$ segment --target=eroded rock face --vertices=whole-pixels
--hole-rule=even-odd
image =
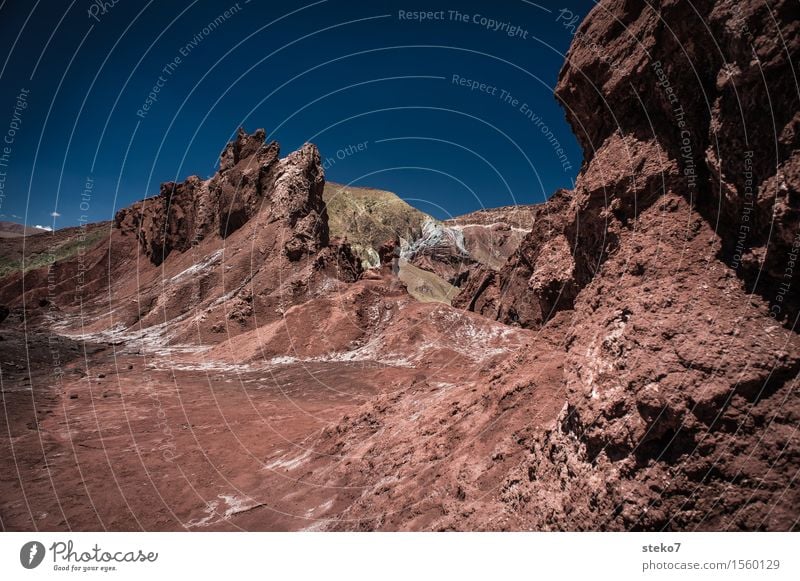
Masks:
[[[162,184],[159,195],[139,202],[118,212],[113,223],[124,233],[135,233],[144,252],[155,265],[161,264],[172,251],[184,252],[210,236],[228,237],[261,211],[268,212],[271,222],[283,221],[295,233],[285,241],[284,251],[290,259],[295,260],[315,252],[329,244],[329,233],[325,205],[322,198],[324,176],[317,148],[309,143],[283,159],[279,159],[280,149],[276,142],[265,144],[265,133],[261,128],[250,136],[240,129],[236,139],[227,145],[220,157],[220,170],[206,182],[194,175],[181,184],[170,182]]]
[[[793,383],[800,368],[800,341],[770,318],[765,303],[749,303],[741,282],[729,267],[713,258],[721,245],[718,237],[682,196],[670,192],[637,219],[638,231],[620,232],[620,249],[605,262],[602,273],[582,290],[575,303],[573,331],[568,335],[564,373],[567,401],[554,429],[534,445],[525,483],[536,495],[531,514],[537,527],[548,529],[787,529],[793,527],[797,499],[789,484],[800,460],[792,449],[788,429],[800,416],[800,407]]]
[[[800,416],[796,383],[800,365],[799,336],[778,323],[796,311],[796,299],[778,299],[785,269],[798,229],[795,125],[799,108],[796,89],[785,85],[798,42],[797,5],[779,1],[775,6],[744,2],[661,3],[658,13],[642,1],[605,2],[588,16],[571,48],[556,91],[585,151],[585,163],[577,182],[564,232],[574,259],[573,283],[578,290],[564,368],[567,400],[555,428],[533,447],[526,473],[515,476],[527,492],[518,509],[529,512],[534,527],[548,529],[793,529],[799,492],[791,483],[800,463],[790,432]],[[540,276],[545,282],[563,280],[562,270]],[[754,273],[760,271],[760,281],[753,296]],[[521,294],[513,296],[512,306],[522,302]]]
[[[263,131],[258,131],[252,136],[247,136],[240,133],[233,147],[229,143],[220,159],[220,171],[209,183],[208,188],[211,198],[216,200],[218,220],[216,230],[221,237],[227,237],[247,222],[260,208],[262,202],[275,185],[276,175],[280,170],[279,147],[274,141],[265,147],[263,140]]]
[[[502,322],[532,328],[539,327],[560,310],[571,308],[577,289],[575,278],[575,263],[565,231],[570,215],[571,192],[560,190],[545,204],[535,207],[530,223],[531,230],[501,269],[495,270],[488,266],[481,266],[472,273],[460,293],[453,301],[454,306],[473,311]]]
[[[324,175],[318,150],[313,144],[306,144],[299,150],[289,155],[282,161],[274,183],[271,195],[269,212],[272,220],[284,220],[294,235],[285,243],[285,251],[290,260],[295,260],[313,253],[329,244],[329,232],[326,208],[323,198],[324,182]]]
[[[786,292],[785,283],[798,284],[790,259],[800,248],[797,226],[800,219],[800,157],[798,136],[800,100],[788,59],[800,49],[800,10],[794,2],[782,1],[772,5],[740,1],[662,2],[654,8],[637,0],[612,0],[593,12],[580,27],[555,92],[583,149],[585,161],[566,233],[576,258],[575,284],[583,288],[617,245],[617,228],[647,209],[664,192],[672,188],[692,200],[693,206],[720,235],[719,257],[747,283],[747,288],[764,296],[777,319],[790,325],[799,312],[800,294]],[[524,310],[525,295],[505,273],[495,277],[506,291],[496,313]],[[471,304],[480,279],[458,300],[464,306]],[[487,302],[497,302],[495,285],[487,286]],[[521,324],[539,325],[540,318],[521,318]],[[539,245],[543,241],[531,236],[527,245]],[[518,276],[529,276],[524,267]]]
[[[792,1],[779,1],[771,4],[726,0],[695,3],[663,2],[652,9],[647,3],[631,0],[604,2],[604,10],[595,10],[581,27],[555,89],[589,163],[605,151],[616,152],[623,160],[640,155],[643,149],[610,142],[620,135],[646,143],[656,141],[666,159],[675,164],[674,171],[664,173],[714,228],[723,240],[718,254],[754,290],[766,298],[779,320],[792,321],[798,312],[798,295],[790,299],[781,295],[780,283],[798,280],[792,271],[787,275],[787,255],[797,249],[797,227],[800,216],[798,125],[800,121],[800,100],[789,60],[800,48],[800,8]],[[649,204],[639,193],[636,200],[641,212]]]
[[[378,252],[380,264],[380,269],[383,274],[397,274],[400,250],[400,241],[396,239],[388,240],[378,248]]]

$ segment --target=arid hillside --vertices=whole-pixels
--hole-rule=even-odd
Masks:
[[[0,239],[5,238],[13,238],[25,236],[29,236],[35,234],[45,232],[45,229],[33,226],[27,226],[27,225],[14,222],[4,221],[0,221]]]

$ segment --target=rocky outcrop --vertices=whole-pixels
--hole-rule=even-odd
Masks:
[[[344,241],[331,240],[323,195],[324,174],[317,148],[310,143],[281,159],[277,143],[266,143],[263,129],[249,135],[242,130],[222,152],[219,171],[207,181],[193,176],[181,183],[163,183],[159,194],[117,212],[112,228],[102,231],[101,224],[80,230],[76,246],[61,233],[52,235],[74,250],[54,253],[48,247],[48,268],[33,269],[6,277],[0,285],[0,301],[16,309],[23,306],[28,316],[51,318],[78,310],[98,329],[111,326],[160,334],[163,342],[193,339],[213,343],[221,340],[223,330],[233,335],[275,319],[290,307],[330,291],[341,282],[353,282],[362,275],[361,263]],[[113,312],[114,324],[103,317]]]
[[[381,274],[392,274],[396,275],[399,269],[400,242],[396,239],[392,240],[389,240],[380,245],[378,252]]]
[[[475,268],[455,303],[480,315],[410,299],[403,288],[403,260],[397,260],[398,226],[414,222],[401,205],[385,237],[379,214],[366,202],[342,199],[341,233],[355,223],[384,271],[360,281],[361,265],[348,245],[329,241],[318,153],[310,145],[282,160],[261,134],[241,134],[224,150],[217,176],[167,185],[159,196],[120,213],[112,236],[80,262],[73,258],[11,277],[0,290],[0,302],[17,309],[25,291],[23,306],[58,304],[78,280],[94,280],[91,301],[76,297],[72,331],[151,350],[200,344],[203,348],[185,355],[196,391],[178,385],[179,365],[160,376],[176,397],[170,408],[178,426],[191,416],[207,424],[209,400],[216,411],[255,412],[235,417],[236,442],[211,429],[208,439],[222,463],[191,452],[202,430],[175,430],[182,461],[206,488],[203,498],[220,498],[216,466],[239,467],[255,505],[218,526],[281,528],[268,519],[296,513],[295,527],[354,529],[691,530],[797,530],[800,340],[793,317],[797,310],[797,102],[791,58],[797,54],[800,20],[795,2],[607,0],[597,5],[577,32],[556,90],[586,155],[574,188],[531,210],[531,231],[503,265]],[[447,259],[466,246],[463,221],[432,229],[415,254]],[[211,516],[204,500],[183,515],[180,527]],[[39,471],[42,441],[38,433],[25,464]],[[232,449],[251,449],[247,463],[228,464]],[[12,493],[11,516],[21,520],[30,514]],[[106,406],[104,425],[118,425],[119,405]],[[211,354],[228,367],[210,384]],[[153,437],[152,422],[146,420],[130,435]],[[30,351],[20,333],[14,350],[18,360]],[[139,374],[125,384],[127,397],[141,386]],[[89,400],[99,384],[78,380]],[[59,416],[48,428],[58,437],[66,421]],[[51,352],[34,349],[35,361],[53,361]],[[122,350],[113,349],[104,364],[113,369]],[[79,469],[61,488],[85,482]],[[164,512],[156,509],[150,522],[163,527]],[[72,510],[85,514],[87,503],[80,496]],[[343,407],[342,395],[366,383]],[[52,503],[52,488],[39,489],[38,496]],[[264,419],[280,422],[277,429],[264,430]],[[29,399],[29,388],[8,391]],[[116,458],[128,458],[130,447],[123,446]],[[280,436],[264,447],[269,432]]]
[[[582,146],[587,164],[604,152],[616,151],[631,169],[646,149],[675,165],[674,171],[657,173],[653,178],[673,181],[658,185],[657,192],[675,185],[721,236],[719,255],[755,291],[764,296],[779,319],[791,322],[797,314],[799,295],[791,299],[781,292],[781,283],[796,281],[794,272],[787,271],[787,257],[798,249],[797,226],[800,215],[798,131],[800,100],[790,62],[800,49],[800,11],[793,1],[765,3],[724,0],[695,3],[663,2],[655,5],[629,0],[618,0],[594,11],[580,28],[555,91]],[[640,213],[652,202],[646,183],[629,184],[629,200]],[[613,191],[605,191],[606,204],[615,203]],[[620,218],[634,214],[631,207]]]
[[[228,144],[221,154],[219,171],[207,181],[193,175],[182,183],[169,182],[162,184],[160,193],[119,211],[115,217],[114,226],[124,233],[133,233],[138,237],[143,251],[155,265],[160,265],[173,251],[184,252],[210,236],[228,237],[261,211],[268,212],[270,222],[283,221],[294,233],[283,245],[288,258],[295,260],[315,252],[329,244],[329,234],[325,204],[323,200],[324,176],[317,148],[309,143],[283,159],[279,158],[280,149],[276,142],[265,144],[265,133],[261,128],[250,136],[240,129],[236,139]]]
[[[532,328],[539,327],[560,310],[571,308],[577,291],[574,259],[565,231],[569,218],[571,193],[560,189],[547,203],[533,208],[534,212],[530,219],[531,229],[502,268],[496,270],[488,266],[482,266],[473,272],[457,297],[453,300],[453,306],[473,311],[502,322]]]
[[[584,151],[584,167],[566,232],[570,246],[575,249],[576,285],[585,285],[618,244],[616,227],[625,226],[671,188],[690,198],[693,206],[715,229],[722,240],[717,255],[747,283],[747,288],[767,299],[774,318],[791,325],[798,313],[800,294],[787,291],[798,284],[794,264],[800,245],[797,225],[800,218],[800,153],[798,147],[800,101],[788,60],[800,47],[797,4],[784,1],[771,5],[735,1],[703,2],[698,5],[667,1],[657,5],[619,0],[594,11],[578,31],[555,92]],[[501,313],[523,310],[526,299],[524,292],[503,292],[503,304],[495,307],[497,286],[486,286],[487,299],[476,298],[475,303],[490,302],[500,318],[514,321]],[[483,280],[476,280],[458,302],[469,306]],[[497,282],[502,288],[524,287],[499,274]],[[537,316],[520,322],[536,326],[542,321]],[[523,246],[539,245],[543,242],[532,236]],[[514,278],[528,277],[530,268],[523,268]]]
[[[495,270],[501,269],[509,258],[517,249],[524,238],[532,229],[538,209],[536,205],[515,205],[480,210],[444,221],[443,225],[459,233],[469,257],[480,265]],[[463,285],[472,273],[473,264],[468,264],[466,269],[461,269],[459,286]]]
[[[791,434],[800,414],[796,383],[800,365],[799,336],[777,323],[794,326],[795,299],[781,298],[781,285],[797,284],[792,271],[786,276],[798,230],[796,174],[798,100],[789,62],[799,43],[796,3],[664,2],[654,9],[646,2],[619,0],[596,7],[580,28],[555,90],[586,153],[563,231],[573,258],[574,326],[566,341],[565,381],[567,400],[554,428],[532,447],[529,463],[513,478],[524,495],[515,508],[528,514],[533,527],[547,529],[708,529],[787,530],[796,526],[797,489],[791,485],[800,463]],[[561,284],[566,268],[542,272],[537,284]],[[529,274],[525,269],[502,280],[507,289]],[[525,302],[519,292],[502,304],[507,311]],[[544,249],[553,241],[537,239]]]
[[[165,265],[159,284],[137,293],[139,310],[130,320],[147,328],[162,321],[172,320],[170,334],[176,341],[197,332],[204,341],[215,342],[226,335],[237,334],[277,319],[289,308],[326,293],[340,282],[353,282],[362,275],[361,262],[347,243],[330,238],[327,209],[323,198],[324,174],[317,148],[310,143],[281,159],[277,143],[265,144],[263,129],[249,135],[242,131],[221,153],[219,171],[206,182],[192,177],[182,184],[166,184],[157,198],[145,200],[117,214],[116,225],[122,237],[137,236],[141,248],[154,265]]]
[[[452,285],[459,287],[465,286],[475,273],[501,269],[533,226],[539,208],[535,206],[507,206],[498,208],[481,210],[441,222],[431,219],[423,222],[421,235],[406,246],[403,252],[405,260],[417,267],[435,274]]]

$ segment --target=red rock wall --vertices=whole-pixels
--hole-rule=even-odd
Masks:
[[[555,90],[584,149],[585,162],[576,184],[565,230],[575,265],[571,283],[578,287],[564,368],[567,401],[556,425],[534,446],[523,479],[532,499],[525,506],[535,527],[566,529],[793,529],[800,495],[792,482],[800,464],[794,427],[800,418],[797,378],[800,371],[800,342],[794,328],[798,294],[779,300],[780,283],[800,284],[796,277],[785,277],[798,227],[797,144],[798,95],[790,62],[800,42],[796,2],[661,2],[652,7],[645,2],[616,0],[598,5],[581,26]],[[733,252],[742,223],[750,227],[742,250]],[[512,304],[526,301],[522,292],[507,299]],[[748,191],[747,174],[752,171],[752,194]]]

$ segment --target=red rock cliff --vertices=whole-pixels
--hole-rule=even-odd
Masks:
[[[580,27],[555,91],[584,150],[585,160],[573,193],[559,254],[574,261],[573,275],[561,285],[567,295],[577,288],[572,329],[566,340],[565,382],[567,401],[555,427],[533,449],[524,476],[532,495],[526,509],[537,528],[596,529],[792,529],[799,490],[791,484],[800,464],[793,428],[800,416],[797,388],[800,352],[795,320],[800,293],[780,290],[800,283],[790,267],[798,238],[799,102],[792,62],[800,45],[798,5],[794,2],[703,1],[695,2],[616,0],[600,3]],[[547,265],[535,262],[528,289]],[[526,295],[521,291],[505,300],[524,303]]]

